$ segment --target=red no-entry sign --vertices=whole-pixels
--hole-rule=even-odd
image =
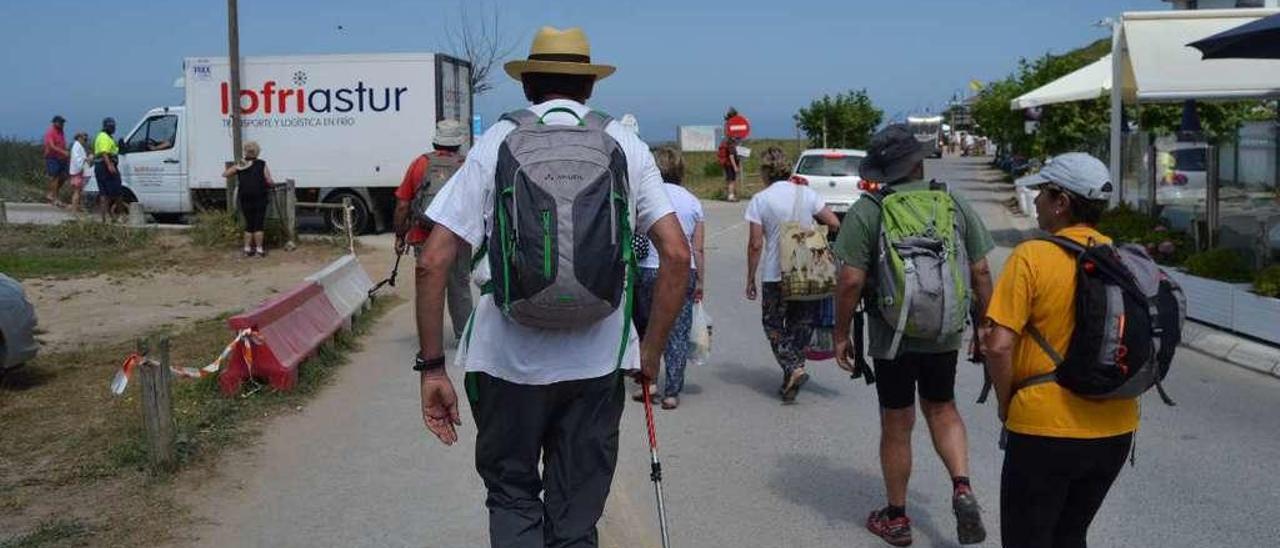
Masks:
[[[750,133],[750,124],[747,118],[741,115],[735,115],[727,120],[725,124],[725,133],[729,136],[738,139],[746,139]]]

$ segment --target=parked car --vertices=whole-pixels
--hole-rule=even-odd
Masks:
[[[852,149],[810,149],[802,152],[793,171],[793,181],[810,187],[821,196],[828,207],[841,218],[844,214],[861,195],[859,169],[861,162],[866,155],[865,151]]]
[[[1157,156],[1159,171],[1156,192],[1157,205],[1195,205],[1202,204],[1206,196],[1207,180],[1207,143],[1179,143],[1168,150],[1159,152]]]
[[[26,297],[22,286],[15,280],[0,273],[0,374],[17,367],[30,360],[37,354],[38,346],[34,337],[37,321],[34,309]]]

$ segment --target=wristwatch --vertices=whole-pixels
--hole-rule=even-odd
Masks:
[[[420,353],[415,355],[415,363],[412,369],[421,372],[427,372],[445,369],[446,360],[443,355],[430,359],[424,359]]]

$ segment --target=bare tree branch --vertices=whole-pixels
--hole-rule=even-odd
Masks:
[[[493,89],[494,85],[491,79],[494,67],[502,64],[517,48],[520,36],[515,33],[506,32],[503,28],[499,9],[479,4],[480,15],[474,17],[467,7],[468,1],[459,2],[457,20],[446,20],[444,31],[447,49],[451,55],[467,60],[471,65],[471,89],[473,94],[477,96]]]

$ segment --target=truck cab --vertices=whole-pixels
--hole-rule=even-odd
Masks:
[[[122,181],[135,200],[143,204],[148,213],[162,215],[179,215],[192,211],[191,196],[188,187],[188,156],[186,132],[184,126],[185,107],[164,107],[150,110],[120,141],[120,165]]]

